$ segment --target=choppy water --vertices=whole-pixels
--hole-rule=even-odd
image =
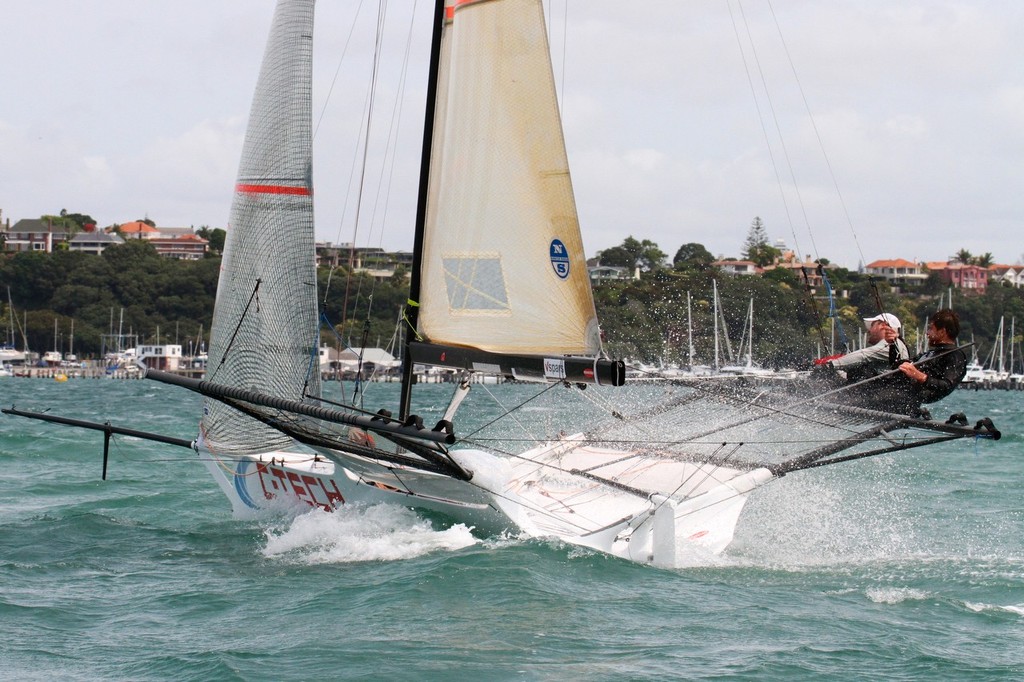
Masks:
[[[122,437],[112,446],[109,480],[100,482],[102,435],[4,416],[0,420],[0,678],[17,680],[444,679],[627,679],[731,677],[765,679],[1024,679],[1024,394],[960,392],[934,413],[965,410],[972,419],[990,414],[1006,435],[1000,443],[965,441],[792,475],[754,493],[729,552],[707,565],[674,572],[647,567],[550,542],[475,537],[463,526],[450,527],[398,507],[347,508],[338,513],[233,520],[226,500],[190,451]],[[0,401],[191,438],[200,402],[184,391],[147,382],[4,380],[0,384]]]

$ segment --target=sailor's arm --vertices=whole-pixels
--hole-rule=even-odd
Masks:
[[[939,371],[929,374],[908,362],[899,365],[898,369],[913,382],[918,386],[918,392],[924,402],[931,402],[933,398],[949,395],[963,377],[966,363],[956,356],[960,353],[954,352],[951,356],[946,358]]]
[[[888,361],[888,345],[884,340],[871,346],[845,355],[832,361],[833,366],[838,369],[845,369],[858,366],[869,362],[884,361]]]

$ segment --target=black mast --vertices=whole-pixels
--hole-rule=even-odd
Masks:
[[[420,181],[415,226],[409,300],[406,307],[405,344],[402,363],[402,380],[399,410],[400,419],[404,420],[410,414],[411,394],[414,377],[414,363],[409,345],[416,335],[420,289],[421,267],[429,176],[436,102],[437,84],[439,70],[441,41],[445,17],[445,0],[435,0],[428,84],[426,96],[424,129],[422,148]]]

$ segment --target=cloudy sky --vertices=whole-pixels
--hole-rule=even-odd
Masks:
[[[685,242],[701,242],[717,255],[738,255],[754,216],[762,217],[771,238],[850,267],[881,258],[940,260],[962,248],[1019,263],[1024,248],[1024,4],[1014,0],[856,0],[650,0],[640,3],[605,0],[546,0],[553,56],[576,195],[588,253],[619,244],[628,236],[655,241],[670,256]],[[4,221],[66,210],[91,214],[102,226],[148,216],[162,226],[226,226],[249,104],[274,6],[273,0],[36,0],[4,4],[0,12],[0,205]],[[314,152],[318,238],[401,250],[411,248],[430,10],[427,0],[390,1],[366,162],[360,149],[378,3],[372,0],[319,0],[316,35],[314,111],[318,124]],[[361,203],[352,188],[365,185]]]

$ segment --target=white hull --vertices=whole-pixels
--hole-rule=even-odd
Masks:
[[[474,475],[470,482],[403,467],[386,468],[358,455],[335,451],[324,454],[274,451],[251,456],[224,458],[200,447],[200,456],[239,516],[262,510],[302,505],[331,511],[347,503],[392,503],[438,513],[487,535],[511,529],[530,537],[550,537],[633,561],[667,567],[692,566],[696,558],[719,554],[730,544],[749,492],[775,478],[766,468],[731,476],[724,482],[716,481],[715,470],[704,471],[697,465],[667,460],[647,463],[644,477],[690,482],[691,494],[685,497],[656,495],[645,497],[566,472],[574,456],[585,457],[593,464],[594,450],[577,448],[572,440],[542,446],[511,460],[477,450],[454,450],[451,456]],[[622,452],[604,451],[606,456],[621,459]],[[549,472],[555,459],[561,462],[554,476]]]
[[[25,353],[12,348],[0,348],[0,364],[7,363],[24,363],[26,359]]]

